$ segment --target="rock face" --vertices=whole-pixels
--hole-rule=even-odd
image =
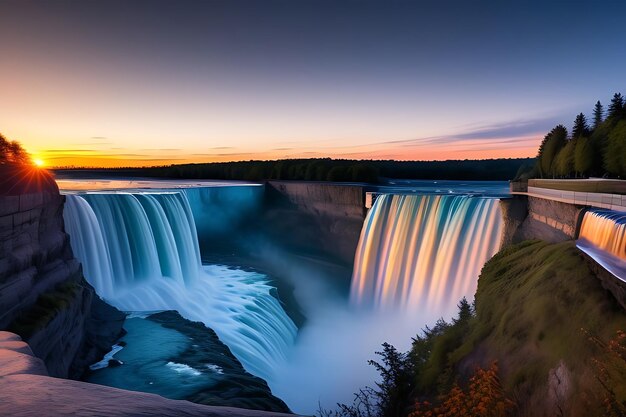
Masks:
[[[364,204],[365,193],[363,187],[355,185],[341,185],[325,183],[282,182],[270,180],[266,187],[266,204],[263,221],[270,236],[299,251],[315,253],[332,258],[345,265],[352,266],[366,212]]]
[[[513,243],[520,241],[520,227],[528,215],[528,204],[526,196],[515,196],[517,197],[506,199],[501,199],[500,204],[503,222],[503,227],[501,247],[504,247]]]
[[[518,243],[524,240],[533,239],[540,239],[552,243],[575,239],[579,228],[584,207],[535,197],[515,196],[501,201],[504,225],[503,246],[513,243]]]
[[[626,283],[616,277],[584,252],[581,251],[581,254],[585,260],[590,269],[599,280],[600,280],[602,287],[609,291],[615,298],[624,310],[626,311]]]
[[[224,417],[229,416],[255,417],[286,416],[286,414],[264,412],[224,407],[214,407],[195,404],[185,401],[169,400],[157,395],[128,391],[81,382],[48,377],[42,360],[33,355],[28,346],[17,335],[7,332],[0,332],[0,415],[19,417],[60,416],[153,416],[206,416]]]
[[[0,329],[9,329],[19,334],[28,342],[34,354],[43,360],[50,375],[58,377],[79,377],[88,364],[97,360],[121,334],[124,315],[118,311],[99,300],[94,291],[83,278],[80,264],[74,257],[69,244],[69,237],[64,231],[62,212],[64,200],[51,176],[44,171],[28,168],[0,166],[0,177],[5,180],[0,182]],[[102,320],[109,322],[110,326],[103,326]]]

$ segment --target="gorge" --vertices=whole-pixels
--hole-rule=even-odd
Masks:
[[[80,261],[85,278],[103,301],[127,313],[127,334],[104,362],[86,375],[88,381],[203,403],[305,413],[350,400],[352,393],[376,378],[366,362],[381,343],[389,341],[405,351],[415,331],[441,318],[452,319],[459,299],[473,299],[482,266],[502,247],[536,236],[560,237],[564,227],[538,220],[536,213],[553,216],[543,202],[527,197],[507,197],[507,183],[411,182],[378,186],[299,183],[258,184],[158,181],[136,182],[131,179],[126,185],[59,180],[64,194],[64,230],[70,235],[71,253]],[[572,216],[581,218],[579,246],[585,243],[621,262],[623,218],[612,212],[572,210]],[[216,333],[218,345],[223,343],[235,362],[222,363],[212,354],[200,354],[202,344],[183,342],[180,335],[209,343],[202,330]],[[258,400],[246,402],[226,381],[244,380]],[[148,346],[157,334],[160,340],[172,340],[150,355],[137,355],[137,346]],[[120,313],[115,313],[119,324],[105,345],[111,346],[121,334]],[[167,323],[155,312],[176,310],[181,316],[168,316]],[[59,365],[55,357],[44,354],[49,371]],[[366,193],[377,194],[371,209],[365,209]],[[144,376],[121,384],[125,372]],[[88,361],[94,365],[106,352],[106,347]],[[38,355],[36,339],[23,334]],[[192,333],[187,333],[191,322],[204,323]],[[227,385],[234,396],[218,398]],[[145,374],[135,373],[143,366],[155,370]],[[154,388],[141,388],[147,381],[154,381]],[[280,239],[287,225],[292,231]],[[162,385],[169,378],[175,386]]]

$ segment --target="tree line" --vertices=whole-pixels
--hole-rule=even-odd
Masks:
[[[536,165],[528,175],[532,177],[551,178],[573,178],[595,176],[626,178],[626,103],[621,93],[616,93],[612,98],[606,112],[602,103],[598,100],[594,107],[591,127],[584,113],[577,114],[570,134],[565,126],[561,124],[554,127],[544,138],[539,148]]]
[[[532,166],[534,158],[474,160],[420,161],[370,160],[359,160],[320,158],[313,159],[291,159],[267,161],[246,161],[174,165],[163,167],[115,169],[106,170],[107,173],[126,176],[138,175],[151,177],[258,181],[267,180],[290,180],[313,181],[353,182],[377,183],[385,179],[428,179],[451,180],[506,180],[515,177],[518,172]]]

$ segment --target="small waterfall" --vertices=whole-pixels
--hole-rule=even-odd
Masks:
[[[579,248],[588,254],[604,267],[616,276],[626,281],[626,213],[602,209],[591,209],[584,214],[577,244]]]
[[[495,199],[465,196],[419,195],[393,195],[385,194],[378,197],[366,217],[356,254],[351,291],[351,300],[356,304],[373,306],[380,309],[398,308],[407,311],[427,311],[445,315],[453,315],[457,303],[464,296],[471,300],[476,289],[477,279],[484,263],[499,250],[502,224],[499,202]]]
[[[149,192],[141,193],[140,192],[68,194],[63,216],[75,255],[82,262],[86,279],[93,285],[99,295],[116,307],[125,311],[143,311],[176,310],[187,319],[202,322],[214,330],[249,372],[270,380],[276,364],[283,360],[295,339],[297,329],[278,301],[271,293],[273,289],[263,275],[235,270],[215,265],[202,267],[194,216],[185,192]]]

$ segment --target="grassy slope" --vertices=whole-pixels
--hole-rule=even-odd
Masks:
[[[492,360],[499,360],[503,385],[509,395],[521,404],[519,415],[542,415],[538,411],[553,413],[549,391],[555,388],[549,386],[549,373],[563,361],[570,375],[566,380],[565,400],[559,405],[567,410],[566,415],[594,415],[597,404],[593,393],[598,387],[591,364],[591,358],[605,355],[580,329],[586,329],[603,340],[611,339],[618,329],[626,329],[626,314],[601,286],[572,242],[553,244],[537,241],[529,241],[504,249],[485,265],[479,281],[476,297],[476,316],[470,322],[469,331],[460,347],[450,353],[449,360],[459,374],[468,374],[475,365],[487,366]],[[622,374],[616,387],[618,398],[626,399],[626,386]]]

